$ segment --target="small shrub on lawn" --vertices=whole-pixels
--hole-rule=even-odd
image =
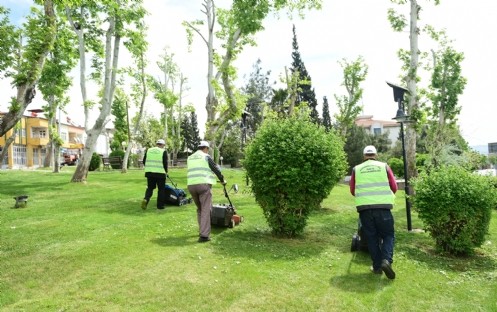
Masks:
[[[389,166],[392,170],[395,176],[398,177],[404,177],[404,171],[403,160],[398,158],[389,158],[387,162]]]
[[[96,153],[94,152],[90,161],[89,170],[90,171],[94,171],[97,169],[99,169],[102,161],[100,156]]]
[[[428,174],[424,173],[412,181],[415,191],[413,198],[413,207],[418,213],[425,225],[426,229],[434,239],[438,248],[451,254],[458,255],[472,254],[475,248],[481,246],[488,231],[491,213],[497,202],[497,197],[490,178],[476,175],[460,167],[452,166],[432,171]]]
[[[257,202],[262,208],[269,226],[276,235],[291,237],[303,233],[308,215],[314,209],[319,208],[320,204],[329,194],[332,189],[344,175],[347,166],[343,149],[343,142],[333,133],[328,133],[322,128],[308,121],[295,118],[266,121],[257,133],[256,137],[247,148],[243,164],[252,183],[251,187]]]

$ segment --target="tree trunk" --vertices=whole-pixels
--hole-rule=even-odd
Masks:
[[[78,163],[77,167],[73,176],[71,182],[86,182],[92,156],[95,149],[98,138],[108,121],[107,119],[111,111],[111,107],[114,95],[118,65],[119,50],[120,42],[120,37],[117,33],[114,38],[114,45],[112,45],[112,38],[114,34],[116,21],[115,17],[109,17],[109,27],[106,34],[105,67],[104,92],[101,104],[100,113],[92,129],[87,131],[87,138],[82,157]]]
[[[43,167],[48,168],[52,166],[53,162],[53,149],[54,151],[53,145],[51,139],[49,139],[49,141],[46,146],[46,156],[43,163]]]
[[[14,129],[13,133],[5,142],[5,147],[4,145],[2,151],[0,154],[0,169],[3,164],[4,159],[8,152],[8,150],[11,144],[14,142],[17,135],[17,131],[18,130]]]
[[[417,96],[417,90],[416,81],[419,55],[418,40],[418,32],[419,30],[417,25],[418,17],[418,13],[420,8],[416,0],[411,0],[410,17],[410,54],[411,58],[409,71],[407,77],[407,87],[409,91],[408,113],[411,114],[418,109]],[[416,129],[413,127],[407,127],[406,143],[407,147],[408,178],[417,176],[416,161],[415,162],[416,150]]]

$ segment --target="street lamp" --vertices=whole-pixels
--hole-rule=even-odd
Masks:
[[[247,121],[248,120],[246,119],[253,115],[247,111],[245,110],[243,110],[241,116],[242,117],[241,124],[242,132],[241,145],[242,149],[243,149],[246,142],[247,132],[247,128],[248,126]]]
[[[405,113],[404,106],[403,102],[404,94],[409,92],[406,88],[387,82],[388,85],[393,88],[394,101],[398,103],[398,109],[396,115],[393,119],[400,123],[401,127],[401,138],[403,158],[404,170],[404,187],[405,193],[406,209],[407,223],[408,231],[412,231],[411,210],[411,203],[409,199],[410,192],[408,180],[407,161],[405,145],[404,132],[404,123],[408,122],[409,117]]]
[[[248,126],[247,121],[248,120],[246,119],[253,115],[244,109],[242,112],[241,118],[242,116],[241,125],[242,129],[241,146],[242,152],[245,146],[247,134],[247,128]],[[246,176],[246,184],[248,187],[249,183],[249,179],[247,174]]]

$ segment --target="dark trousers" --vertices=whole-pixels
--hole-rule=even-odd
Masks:
[[[158,188],[157,207],[159,209],[164,209],[165,207],[166,193],[165,188],[165,184],[166,180],[164,176],[164,178],[152,177],[147,177],[147,188],[145,193],[145,197],[144,197],[147,202],[149,202],[151,197],[152,197],[154,189],[157,187]]]
[[[360,212],[361,228],[363,234],[367,240],[369,253],[373,262],[373,267],[376,271],[381,268],[381,263],[384,258],[391,263],[393,262],[393,254],[395,238],[394,229],[394,220],[390,209],[369,209]]]

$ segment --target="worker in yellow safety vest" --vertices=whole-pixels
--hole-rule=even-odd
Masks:
[[[363,151],[364,157],[364,162],[354,167],[350,181],[350,192],[355,198],[355,205],[360,217],[361,231],[364,237],[360,238],[367,240],[368,249],[373,263],[371,271],[376,274],[381,274],[384,272],[389,279],[395,279],[395,273],[392,268],[394,245],[395,240],[394,227],[394,220],[391,211],[393,207],[397,185],[395,177],[390,167],[385,163],[376,160],[377,152],[375,146],[366,146]]]
[[[201,141],[196,152],[187,158],[187,164],[188,171],[187,176],[187,181],[188,189],[197,208],[197,220],[199,227],[199,237],[198,242],[206,242],[210,241],[211,223],[212,193],[211,191],[212,185],[216,183],[216,176],[225,186],[226,182],[219,168],[208,153],[209,149],[209,143],[206,141]]]
[[[145,154],[143,160],[145,175],[147,179],[147,187],[144,198],[141,204],[141,208],[145,210],[153,194],[154,189],[157,187],[158,191],[157,202],[157,209],[161,210],[165,209],[166,199],[166,191],[165,187],[168,168],[168,158],[167,153],[165,150],[165,142],[162,138],[156,141],[156,146],[148,149]]]

